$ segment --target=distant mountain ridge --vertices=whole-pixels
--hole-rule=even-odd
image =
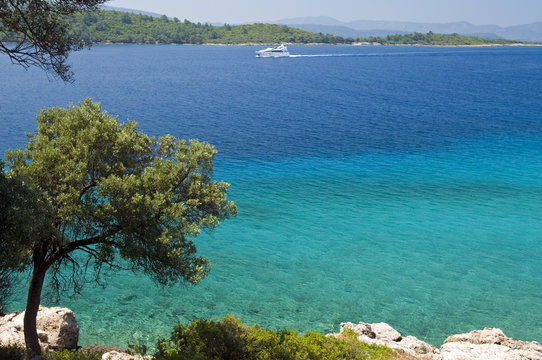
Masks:
[[[133,9],[125,8],[115,7],[104,5],[103,5],[99,8],[106,10],[111,10],[115,11],[132,13],[155,17],[160,17],[163,15],[157,13],[144,11]]]
[[[306,31],[327,34],[344,37],[365,38],[370,36],[383,37],[394,34],[406,34],[416,32],[426,33],[430,31],[435,33],[448,34],[458,33],[459,34],[494,39],[504,39],[520,41],[537,42],[542,43],[542,22],[505,27],[494,25],[474,25],[466,21],[446,23],[426,23],[391,21],[360,20],[345,22],[326,16],[315,16],[284,19],[264,22],[269,23],[292,26]],[[161,17],[161,14],[132,9],[107,6],[102,6],[103,9],[140,14],[155,17]],[[211,23],[215,26],[221,26],[223,23]]]
[[[352,37],[383,36],[393,34],[403,34],[415,32],[420,32],[425,33],[431,31],[435,33],[449,34],[456,33],[463,35],[477,36],[481,37],[509,39],[521,41],[542,42],[542,22],[505,27],[494,25],[474,25],[468,22],[436,23],[426,23],[391,21],[359,20],[347,22],[340,21],[331,17],[323,16],[317,17],[304,17],[278,20],[271,23],[293,26],[309,31],[314,32],[330,33],[334,35]]]

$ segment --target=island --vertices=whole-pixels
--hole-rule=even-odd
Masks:
[[[366,45],[415,45],[438,46],[468,46],[529,45],[530,43],[509,40],[485,38],[456,34],[416,33],[401,35],[389,35],[385,37],[373,37],[361,38],[343,37],[330,34],[314,33],[290,26],[262,23],[239,25],[228,25],[216,26],[205,23],[195,23],[188,20],[181,21],[177,18],[169,18],[165,15],[158,17],[141,14],[110,10],[98,10],[100,11],[78,13],[67,18],[73,35],[81,38],[89,43],[138,44],[151,44],[236,45],[291,44],[343,44]]]

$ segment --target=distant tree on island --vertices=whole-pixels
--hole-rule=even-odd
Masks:
[[[284,25],[263,24],[237,25],[224,24],[224,26],[214,26],[209,24],[195,23],[188,20],[180,21],[175,17],[172,22],[165,15],[158,18],[145,15],[106,10],[102,10],[93,14],[97,19],[93,22],[85,21],[85,14],[75,14],[70,19],[70,24],[74,35],[92,43],[147,43],[202,44],[207,43],[214,44],[269,43],[326,43],[335,44],[352,43],[354,39],[341,37],[328,34],[317,34]]]
[[[455,34],[415,33],[402,35],[398,34],[381,37],[372,36],[364,38],[344,37],[321,33],[314,33],[289,26],[260,23],[255,24],[214,26],[209,24],[195,23],[188,20],[181,21],[177,18],[170,19],[166,16],[156,17],[140,14],[108,10],[74,13],[66,18],[72,38],[80,39],[86,43],[119,43],[142,44],[234,44],[253,43],[257,44],[280,43],[286,43],[307,44],[311,43],[328,44],[374,43],[388,45],[464,45],[509,44],[518,42],[501,39],[491,39]],[[4,34],[4,40],[10,39],[11,34]]]
[[[465,45],[505,44],[518,43],[518,41],[514,41],[502,39],[493,39],[470,36],[460,35],[456,33],[450,34],[436,34],[430,31],[425,34],[417,32],[409,34],[399,34],[389,35],[385,37],[372,37],[357,39],[361,42],[377,43],[384,45],[438,45],[442,46]]]
[[[0,0],[0,52],[8,56],[13,63],[21,65],[26,68],[33,66],[37,66],[51,72],[65,81],[71,80],[73,75],[70,71],[69,65],[66,63],[69,52],[81,49],[87,44],[69,30],[70,23],[65,20],[67,16],[77,13],[82,17],[86,16],[79,11],[95,9],[108,0],[61,0],[57,1],[37,0]]]
[[[36,327],[36,318],[46,274],[51,289],[58,295],[69,288],[77,294],[85,282],[87,269],[93,270],[92,278],[99,282],[102,268],[142,271],[164,286],[181,282],[198,283],[210,269],[209,262],[198,255],[193,239],[203,230],[212,230],[223,220],[236,215],[236,205],[226,197],[229,184],[212,180],[215,147],[196,140],[186,142],[167,135],[157,139],[140,132],[135,122],[122,123],[101,110],[100,105],[87,99],[77,106],[42,110],[37,117],[38,128],[36,133],[30,135],[26,148],[6,152],[7,172],[0,166],[0,226],[0,275],[9,271],[27,272],[30,276],[24,327],[26,346],[30,356],[39,356],[41,352]]]

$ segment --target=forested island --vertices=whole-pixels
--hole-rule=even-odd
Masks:
[[[195,23],[187,20],[171,19],[164,15],[160,17],[109,10],[101,10],[92,12],[82,12],[72,16],[68,19],[72,34],[90,43],[163,44],[225,44],[229,45],[244,44],[274,44],[278,43],[301,44],[347,44],[414,45],[453,46],[466,45],[497,45],[516,44],[521,42],[499,39],[484,38],[455,34],[415,33],[403,35],[391,35],[383,37],[354,38],[337,36],[330,34],[314,33],[292,27],[281,25],[259,23],[243,25],[232,25],[214,26],[209,24]],[[6,35],[2,41],[7,41]]]
[[[215,26],[208,24],[194,23],[187,20],[182,21],[176,18],[170,19],[164,15],[159,18],[152,16],[107,10],[102,10],[95,12],[87,12],[73,16],[70,20],[70,26],[74,35],[92,43],[131,43],[186,44],[211,44],[280,43],[280,42],[305,44],[310,43],[319,43],[342,44],[355,42],[353,38],[344,38],[328,34],[318,34],[287,26],[261,23],[246,25],[231,25]]]
[[[417,32],[403,35],[399,34],[389,35],[385,37],[373,37],[373,36],[363,39],[358,39],[358,41],[374,44],[389,45],[424,45],[447,46],[474,45],[496,45],[519,44],[524,44],[523,42],[501,39],[484,38],[472,36],[461,35],[456,33],[450,34],[437,34],[430,31],[425,34]]]

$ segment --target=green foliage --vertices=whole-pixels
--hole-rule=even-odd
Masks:
[[[44,352],[42,356],[44,360],[101,360],[101,354],[90,354],[82,352],[66,350],[58,350],[53,352]],[[25,360],[26,350],[22,348],[14,346],[0,346],[0,360]]]
[[[6,152],[9,171],[5,174],[0,171],[0,195],[4,198],[1,204],[6,207],[1,213],[0,270],[31,271],[25,319],[25,341],[32,354],[39,354],[40,350],[35,323],[45,274],[49,271],[52,288],[57,293],[70,287],[77,293],[85,281],[84,272],[92,265],[97,281],[103,265],[145,272],[160,284],[167,285],[185,281],[195,285],[206,275],[210,268],[208,261],[198,255],[193,239],[203,230],[213,230],[220,221],[236,214],[235,204],[226,198],[228,183],[212,181],[213,159],[217,152],[212,145],[194,140],[186,141],[167,135],[156,139],[138,131],[137,123],[128,121],[124,123],[102,111],[99,104],[86,99],[76,107],[43,109],[37,117],[38,129],[35,134],[29,134],[29,142],[24,150],[19,149]]]
[[[340,335],[340,338],[344,340],[356,340],[359,336],[359,334],[352,329],[350,328],[347,328],[343,329]]]
[[[401,34],[389,35],[383,38],[384,37],[370,37],[359,40],[363,42],[377,43],[385,45],[433,45],[440,46],[469,45],[502,44],[518,43],[517,41],[513,41],[501,39],[495,39],[483,38],[472,36],[468,36],[460,35],[456,33],[452,34],[436,34],[431,31],[425,34],[416,32],[411,34],[399,35]]]
[[[144,356],[146,355],[148,351],[148,347],[140,340],[138,344],[128,344],[128,348],[134,352],[136,354],[142,355]]]
[[[161,339],[158,343],[158,350],[154,357],[158,360],[236,360],[240,359],[251,360],[297,360],[312,359],[327,360],[350,359],[393,359],[395,354],[390,348],[373,345],[369,345],[352,340],[340,340],[315,332],[306,333],[301,335],[291,330],[284,330],[277,332],[261,328],[257,325],[247,327],[231,314],[220,320],[194,320],[187,326],[180,324],[176,326],[169,341]]]
[[[96,8],[107,0],[70,0],[54,1],[32,0],[0,0],[0,53],[6,54],[12,62],[21,65],[26,68],[30,66],[38,66],[54,74],[67,82],[72,79],[72,75],[66,62],[69,51],[81,49],[84,44],[79,38],[69,31],[69,26],[65,20],[66,16],[84,10]],[[6,42],[16,42],[8,46]]]
[[[509,44],[518,42],[501,39],[491,39],[453,34],[415,33],[403,35],[389,35],[385,37],[372,37],[354,39],[320,33],[314,33],[283,25],[257,23],[248,25],[235,25],[213,26],[209,24],[194,23],[187,20],[181,21],[175,17],[172,22],[164,15],[158,18],[146,15],[106,10],[101,10],[90,12],[83,12],[71,15],[66,19],[70,29],[70,34],[75,38],[79,38],[89,43],[126,43],[149,44],[198,44],[291,43],[305,44],[312,43],[335,44],[349,44],[355,42],[366,42],[393,45],[403,44],[410,45],[472,45],[495,44]],[[3,41],[10,39],[11,34],[5,33],[3,37]]]
[[[3,345],[5,346],[0,346],[0,359],[5,360],[23,360],[26,353],[24,348],[20,348],[12,345]]]
[[[0,314],[7,304],[12,293],[13,286],[16,282],[18,272],[22,271],[29,264],[30,248],[25,248],[25,244],[29,244],[28,239],[47,234],[53,234],[51,208],[47,202],[43,201],[41,191],[22,179],[12,174],[4,174],[4,163],[0,160],[0,280]]]
[[[101,355],[97,354],[87,353],[77,351],[63,350],[60,350],[52,352],[47,352],[43,353],[44,360],[101,360]]]
[[[9,300],[13,293],[12,283],[13,273],[5,268],[0,268],[0,316],[2,316],[7,305]]]
[[[144,15],[106,10],[91,13],[97,21],[89,21],[87,14],[80,14],[70,17],[70,25],[74,35],[92,43],[102,43],[107,42],[118,43],[201,44],[205,43],[218,44],[263,43],[278,43],[282,42],[301,43],[328,43],[332,44],[353,42],[353,39],[347,39],[337,36],[311,33],[303,30],[282,25],[262,24],[257,24],[233,26],[228,24],[218,27],[207,24],[195,23],[185,20],[181,22],[176,17],[171,22],[165,15],[159,18]]]
[[[32,135],[26,149],[6,152],[10,169],[9,176],[23,179],[43,192],[38,200],[51,206],[48,232],[23,237],[18,233],[9,238],[18,239],[10,252],[23,255],[18,261],[21,266],[30,264],[31,250],[37,241],[46,242],[53,250],[49,257],[79,249],[88,255],[98,269],[104,263],[112,264],[117,254],[123,258],[133,270],[141,269],[162,284],[170,284],[183,279],[195,284],[208,272],[209,263],[196,255],[196,248],[191,239],[205,229],[212,229],[218,225],[220,220],[236,214],[235,205],[226,199],[227,183],[211,181],[215,147],[192,139],[189,143],[168,135],[157,139],[140,133],[135,122],[119,123],[117,119],[101,111],[100,105],[87,99],[77,106],[42,110],[38,116],[38,132]],[[34,214],[21,213],[21,224],[18,231],[33,231]],[[65,259],[57,257],[57,265]]]
[[[6,174],[4,170],[4,163],[0,160],[0,229],[0,255],[0,269],[23,270],[29,263],[30,250],[28,247],[31,242],[29,239],[53,234],[54,230],[52,223],[52,208],[48,202],[43,200],[44,192],[22,177],[10,172]]]
[[[489,39],[453,34],[416,33],[404,35],[390,35],[384,38],[380,37],[372,37],[361,39],[345,38],[329,34],[313,33],[289,26],[259,23],[247,25],[235,25],[213,26],[208,24],[194,23],[187,20],[181,22],[175,18],[172,22],[165,16],[158,18],[144,15],[105,10],[93,13],[97,21],[89,22],[86,14],[73,15],[70,19],[70,24],[74,35],[92,43],[127,43],[222,44],[265,43],[294,43],[305,44],[309,43],[346,44],[357,42],[368,42],[392,45],[399,44],[440,45],[470,45],[493,44],[507,44],[516,42],[499,39]]]

